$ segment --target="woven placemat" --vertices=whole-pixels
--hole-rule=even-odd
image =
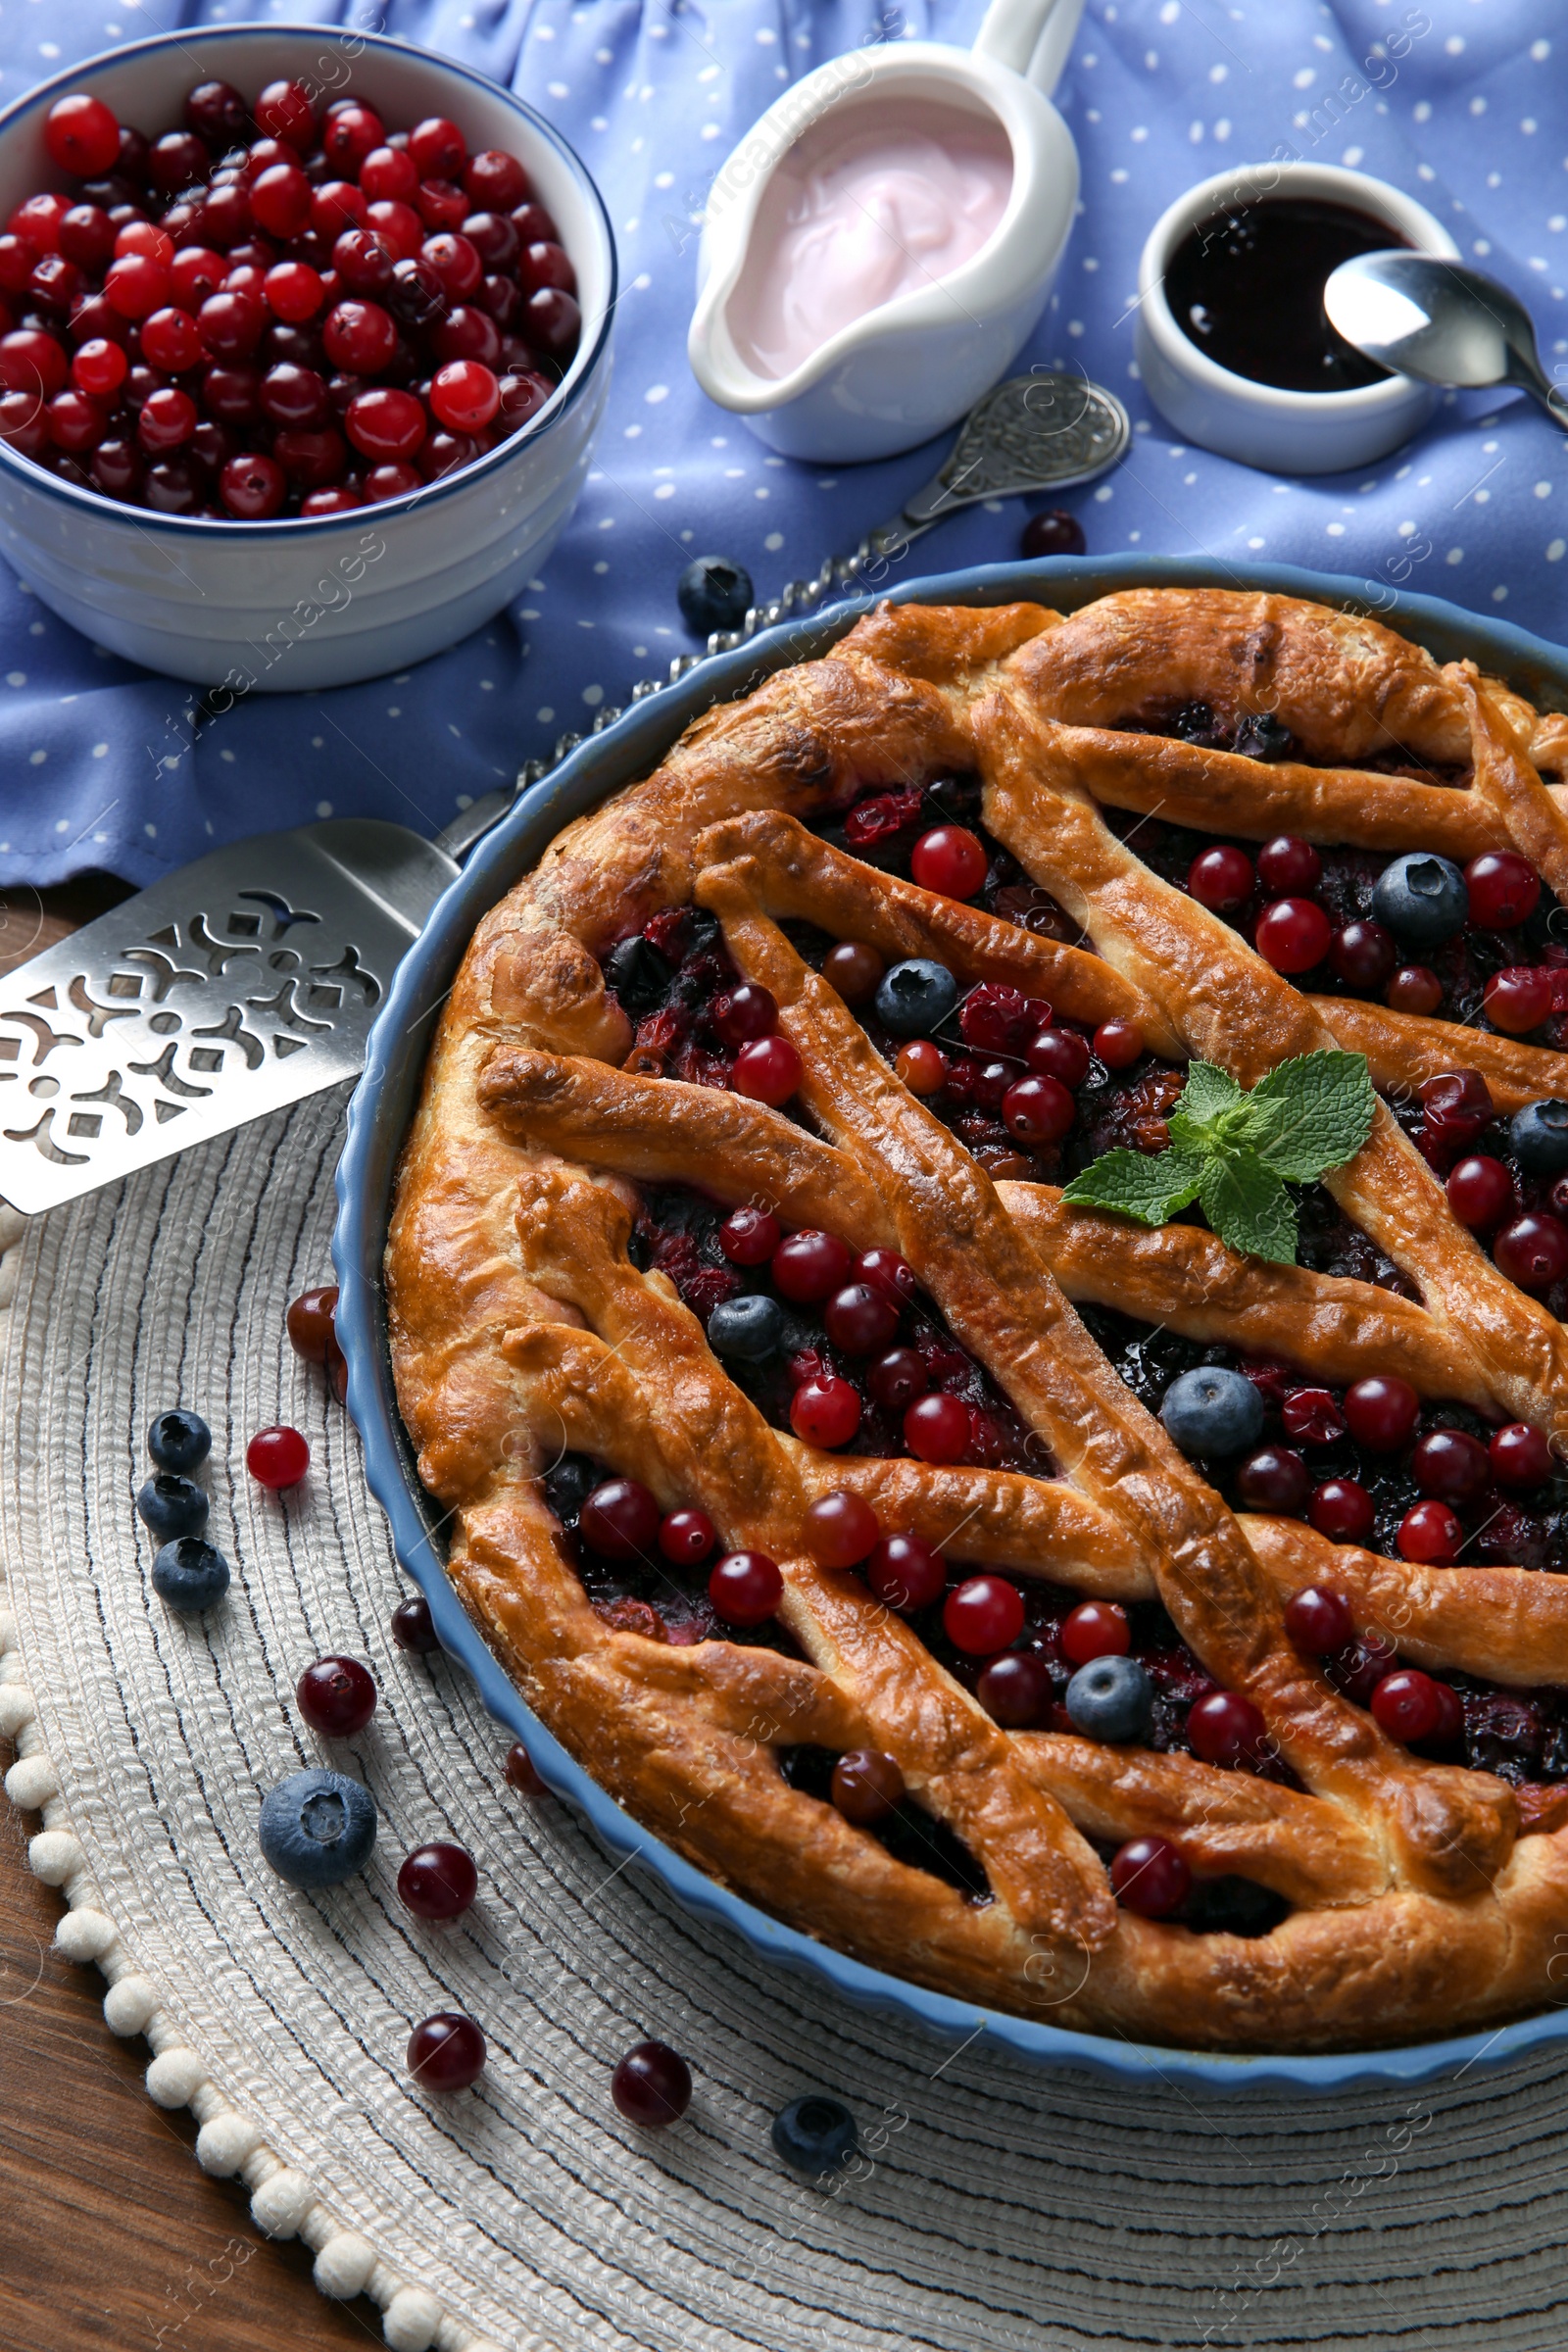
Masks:
[[[499,2345],[520,2352],[1050,2352],[1093,2346],[1563,2346],[1564,2090],[1554,2063],[1316,2101],[1267,2092],[1204,2101],[1152,2073],[1142,2089],[1040,2071],[981,2046],[955,2052],[768,1965],[599,1848],[560,1803],[523,1800],[503,1783],[504,1735],[457,1669],[398,1652],[387,1620],[406,1590],[361,1474],[354,1430],[284,1340],[286,1300],[326,1277],[343,1094],[322,1096],[37,1222],[14,1251],[1,1533],[14,1617],[0,1663],[0,1729],[19,1738],[10,1793],[45,1811],[31,1859],[71,1899],[61,1943],[109,1977],[108,2023],[152,2041],[151,2094],[197,2111],[201,2161],[246,2179],[262,2227],[308,2239],[326,2291],[373,2293],[399,2352]],[[365,1878],[317,1900],[290,1891],[260,1861],[255,1829],[261,1792],[324,1750],[301,1723],[292,1690],[303,1664],[326,1650],[366,1656],[382,1686],[376,1718],[351,1748],[380,1806],[380,1840]],[[150,1546],[131,1512],[147,1422],[176,1399],[199,1408],[214,1427],[212,1532],[236,1572],[227,1604],[203,1621],[174,1618],[149,1592]],[[854,2106],[869,2152],[865,2169],[830,2196],[796,2184],[770,2152],[771,2115],[805,2089],[828,2089]],[[660,2135],[624,2124],[607,2094],[616,2056],[649,2034],[686,2053],[697,2084],[688,2119]],[[445,2102],[416,2095],[402,2065],[411,2025],[449,2006],[481,2020],[492,2056],[480,2088]],[[461,1923],[422,1927],[395,1899],[401,1854],[437,1835],[466,1844],[480,1865],[481,1897]],[[296,1495],[266,1497],[243,1473],[247,1435],[278,1419],[307,1431],[314,1467]]]

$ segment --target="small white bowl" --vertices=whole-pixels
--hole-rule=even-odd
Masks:
[[[93,641],[151,668],[234,695],[336,686],[404,667],[458,641],[498,612],[546,558],[580,492],[609,385],[616,257],[602,199],[580,160],[541,117],[485,76],[384,36],[280,24],[181,30],[131,44],[60,74],[0,116],[0,219],[30,193],[67,184],[43,147],[43,118],[64,91],[87,87],[151,136],[178,122],[184,93],[203,78],[223,77],[251,100],[270,79],[296,76],[321,98],[353,91],[402,128],[435,113],[455,121],[471,147],[509,149],[521,160],[576,267],[584,326],[578,352],[560,387],[534,419],[472,466],[411,494],[338,516],[237,522],[165,515],[116,502],[59,479],[0,443],[0,550],[48,606]]]
[[[830,464],[877,459],[907,450],[952,425],[1003,374],[1040,318],[1070,228],[1080,180],[1072,135],[1047,96],[992,50],[900,41],[829,61],[777,100],[722,166],[710,195],[699,262],[699,297],[688,338],[688,358],[699,384],[719,405],[742,416],[761,440],[786,456]],[[1011,149],[1012,176],[1006,207],[995,231],[978,253],[939,281],[895,298],[840,330],[784,377],[763,376],[743,360],[726,314],[745,271],[759,207],[775,172],[804,134],[829,115],[852,129],[876,108],[933,102],[999,123]],[[1070,33],[1078,8],[1065,0],[1051,19],[1052,56],[1039,70],[1054,75],[1060,30]],[[1035,32],[1051,12],[1037,4],[1004,14],[1029,20]]]
[[[1460,251],[1442,224],[1419,203],[1386,182],[1351,169],[1306,163],[1259,164],[1212,176],[1187,191],[1156,220],[1141,255],[1135,344],[1141,375],[1150,398],[1185,439],[1262,469],[1308,475],[1353,468],[1376,460],[1413,435],[1428,418],[1437,396],[1432,388],[1400,375],[1361,387],[1327,393],[1294,391],[1259,383],[1219,366],[1184,333],[1167,304],[1163,282],[1171,257],[1191,228],[1231,206],[1254,204],[1278,197],[1311,198],[1347,206],[1389,225],[1392,240],[1451,261]]]

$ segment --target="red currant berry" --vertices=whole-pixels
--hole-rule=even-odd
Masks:
[[[435,1841],[411,1850],[398,1872],[397,1890],[403,1905],[418,1919],[445,1921],[458,1917],[471,1905],[477,1892],[478,1881],[474,1863],[465,1847],[446,1841]]]
[[[773,1617],[784,1594],[783,1579],[774,1561],[758,1551],[736,1551],[721,1558],[710,1573],[708,1586],[710,1599],[717,1615],[725,1623],[741,1629],[755,1628]]]
[[[1094,1054],[1108,1071],[1128,1068],[1141,1057],[1146,1048],[1142,1029],[1133,1021],[1116,1018],[1100,1025],[1094,1032],[1092,1043]]]
[[[1244,1461],[1237,1472],[1238,1495],[1248,1509],[1297,1516],[1305,1508],[1310,1489],[1310,1476],[1300,1454],[1288,1448],[1271,1446],[1262,1448]]]
[[[1050,1722],[1055,1687],[1048,1663],[1036,1652],[1028,1650],[1007,1651],[992,1660],[981,1673],[976,1686],[976,1696],[997,1723],[1007,1729],[1039,1728]]]
[[[1016,1585],[996,1574],[984,1574],[967,1579],[948,1595],[943,1612],[944,1631],[955,1646],[968,1655],[989,1657],[1010,1648],[1024,1628],[1024,1603]]]
[[[911,856],[911,873],[918,887],[962,901],[972,897],[983,887],[989,867],[987,853],[975,834],[957,825],[942,825],[924,834],[915,844]]]
[[[842,1569],[858,1565],[880,1544],[880,1531],[872,1508],[862,1497],[844,1488],[820,1496],[806,1512],[805,1531],[808,1551],[821,1566]]]
[[[906,1044],[899,1050],[895,1062],[896,1074],[911,1093],[922,1098],[938,1093],[948,1078],[950,1066],[948,1058],[932,1041],[919,1040]]]
[[[582,1504],[578,1526],[584,1541],[604,1557],[615,1561],[628,1561],[648,1555],[657,1540],[662,1515],[654,1494],[640,1481],[620,1477],[596,1486]]]
[[[482,2031],[470,2017],[457,2011],[434,2014],[416,2027],[408,2043],[407,2064],[418,2086],[426,2091],[445,2094],[468,2088],[483,2073],[487,2048]]]
[[[1459,1222],[1474,1230],[1486,1230],[1496,1224],[1517,1205],[1513,1181],[1505,1164],[1492,1156],[1480,1155],[1463,1158],[1447,1176],[1446,1188],[1449,1204]]]
[[[779,1221],[773,1212],[751,1206],[741,1206],[732,1211],[718,1229],[717,1240],[721,1251],[731,1263],[751,1267],[768,1262],[779,1249],[781,1240]]]
[[[1489,1452],[1476,1439],[1461,1431],[1446,1428],[1430,1432],[1415,1446],[1410,1466],[1419,1494],[1462,1505],[1476,1500],[1490,1482]]]
[[[1233,914],[1245,906],[1252,893],[1255,877],[1252,862],[1242,850],[1228,845],[1217,845],[1200,853],[1189,867],[1188,890],[1197,903],[1219,914]]]
[[[534,1798],[547,1797],[550,1793],[548,1786],[538,1772],[522,1742],[516,1742],[509,1749],[504,1766],[504,1777],[509,1786],[522,1793]]]
[[[846,941],[838,944],[828,952],[821,968],[822,977],[834,988],[847,1004],[854,1005],[866,1002],[873,994],[885,971],[884,960],[875,950],[859,942]]]
[[[254,109],[254,118],[260,129],[270,138],[285,141],[301,152],[308,152],[315,140],[315,117],[309,93],[299,81],[280,79],[270,83],[262,90]]]
[[[1416,1669],[1398,1669],[1382,1677],[1371,1694],[1371,1711],[1377,1723],[1389,1736],[1409,1744],[1425,1740],[1437,1729],[1442,1713],[1433,1680]]]
[[[1191,1888],[1191,1868],[1181,1853],[1162,1837],[1147,1836],[1128,1841],[1117,1850],[1108,1868],[1111,1886],[1120,1905],[1138,1915],[1153,1919],[1166,1918],[1184,1902]]]
[[[369,1723],[377,1701],[376,1686],[368,1670],[355,1658],[335,1655],[318,1659],[303,1672],[296,1687],[296,1698],[307,1724],[326,1738],[345,1738],[357,1734]]]
[[[1194,1753],[1205,1762],[1230,1769],[1245,1760],[1256,1760],[1266,1736],[1265,1718],[1255,1704],[1242,1693],[1222,1690],[1199,1698],[1189,1710],[1186,1733]]]
[[[713,1025],[723,1043],[734,1051],[753,1041],[772,1036],[777,1026],[778,1010],[775,999],[766,988],[744,983],[715,999],[712,1010]],[[432,383],[432,405],[440,416],[444,414],[434,396],[444,374],[451,374],[456,370],[443,370]]]
[[[308,1443],[301,1433],[287,1425],[273,1425],[259,1432],[249,1441],[246,1457],[248,1472],[262,1486],[270,1491],[280,1491],[297,1485],[305,1476],[309,1466],[310,1450]]]
[[[1483,1000],[1485,1013],[1494,1027],[1509,1035],[1521,1036],[1543,1024],[1552,1011],[1553,985],[1551,973],[1543,967],[1516,964],[1494,973],[1485,984]]]
[[[1371,1494],[1354,1479],[1332,1479],[1316,1487],[1310,1498],[1306,1515],[1315,1532],[1336,1543],[1365,1545],[1372,1538],[1375,1522],[1375,1508]]]
[[[1271,838],[1259,850],[1256,860],[1258,877],[1269,897],[1305,896],[1316,890],[1322,876],[1321,858],[1314,847],[1299,837],[1283,835]]]
[[[1535,1295],[1543,1294],[1568,1274],[1568,1224],[1548,1213],[1530,1213],[1519,1217],[1498,1231],[1494,1244],[1494,1257],[1499,1269],[1520,1288]]]
[[[688,2065],[671,2047],[660,2041],[650,2040],[638,2044],[619,2061],[612,2077],[611,2093],[615,2107],[625,2119],[643,2128],[662,2128],[677,2122],[687,2110],[693,2090]]]
[[[790,1420],[793,1433],[805,1443],[829,1450],[850,1443],[858,1429],[861,1416],[860,1400],[854,1387],[846,1380],[833,1376],[823,1376],[805,1381],[793,1394],[790,1406]]]
[[[1069,1132],[1077,1116],[1075,1099],[1060,1082],[1050,1076],[1029,1076],[1009,1086],[1002,1102],[1002,1119],[1014,1140],[1032,1149],[1057,1142]]]
[[[682,1508],[666,1515],[661,1523],[658,1536],[659,1547],[663,1556],[676,1565],[690,1567],[698,1565],[710,1556],[717,1541],[716,1532],[710,1519],[699,1508]]]
[[[1308,1656],[1326,1656],[1346,1647],[1354,1637],[1355,1628],[1348,1601],[1344,1594],[1328,1587],[1314,1586],[1297,1592],[1286,1604],[1284,1614],[1286,1632],[1297,1648]]]
[[[873,1594],[887,1606],[904,1613],[912,1613],[936,1604],[946,1591],[947,1571],[942,1554],[921,1539],[906,1534],[883,1539],[872,1550],[866,1562],[865,1575]]]
[[[905,1412],[903,1428],[906,1443],[916,1457],[931,1464],[957,1463],[969,1447],[970,1424],[968,1409],[958,1398],[941,1393],[919,1396]]]
[[[1368,1451],[1386,1453],[1399,1451],[1413,1437],[1420,1413],[1420,1400],[1413,1387],[1396,1376],[1370,1376],[1351,1385],[1345,1393],[1342,1408],[1352,1439]]]
[[[1349,987],[1367,995],[1382,990],[1391,979],[1396,964],[1396,949],[1392,935],[1376,921],[1352,921],[1335,933],[1328,952],[1331,970]]]
[[[831,1779],[831,1800],[842,1817],[858,1827],[873,1827],[891,1816],[906,1794],[904,1776],[896,1758],[882,1751],[860,1749],[847,1752],[838,1759]]]
[[[377,385],[359,393],[347,408],[343,422],[348,438],[363,455],[377,463],[414,457],[425,437],[427,426],[423,405],[410,392]],[[319,415],[297,421],[308,423],[322,422],[327,412],[326,389],[320,384]],[[263,406],[267,408],[267,388],[264,383]]]
[[[325,1362],[327,1343],[334,1332],[334,1317],[339,1295],[337,1286],[333,1285],[306,1291],[289,1304],[286,1314],[287,1335],[294,1351],[307,1361]]]
[[[890,1350],[871,1364],[866,1375],[867,1385],[875,1401],[889,1411],[900,1413],[930,1387],[924,1363],[916,1350],[907,1347]]]
[[[1396,971],[1385,992],[1385,1003],[1395,1010],[1423,1017],[1435,1014],[1441,1006],[1444,995],[1443,986],[1436,974],[1427,967],[1411,964]]]
[[[1541,883],[1537,873],[1524,858],[1513,852],[1488,852],[1470,860],[1463,871],[1468,894],[1469,921],[1488,930],[1507,930],[1524,923],[1535,910],[1541,897]]]
[[[770,1271],[775,1288],[793,1304],[818,1304],[850,1280],[855,1260],[845,1244],[835,1236],[812,1229],[804,1229],[786,1238],[774,1251]]]
[[[1396,1544],[1400,1558],[1419,1564],[1452,1564],[1463,1542],[1463,1529],[1457,1517],[1446,1502],[1430,1500],[1415,1505],[1404,1514],[1397,1532]]]
[[[1088,1601],[1077,1605],[1062,1622],[1059,1635],[1060,1648],[1073,1665],[1082,1666],[1101,1656],[1128,1654],[1132,1643],[1126,1611],[1114,1602]]]
[[[1090,1049],[1084,1038],[1077,1031],[1049,1027],[1040,1031],[1028,1046],[1025,1056],[1027,1067],[1032,1076],[1052,1079],[1067,1090],[1074,1091],[1083,1084],[1090,1067]]]
[[[96,178],[112,172],[120,154],[120,123],[110,108],[98,98],[78,91],[54,102],[45,120],[44,142],[51,161],[64,172],[83,180]]]
[[[853,1283],[833,1295],[823,1305],[822,1314],[827,1336],[837,1348],[850,1356],[867,1356],[887,1349],[899,1327],[899,1310],[881,1291],[865,1283]]]
[[[733,1091],[768,1106],[780,1107],[791,1100],[798,1090],[805,1070],[799,1052],[786,1036],[772,1035],[747,1044],[737,1053],[730,1077]]]
[[[422,1594],[414,1596],[401,1603],[391,1616],[390,1627],[394,1641],[401,1649],[419,1655],[435,1654],[441,1646],[436,1633],[427,1599]]]
[[[1515,1422],[1493,1433],[1488,1448],[1491,1471],[1499,1484],[1515,1490],[1528,1490],[1541,1486],[1552,1473],[1553,1459],[1549,1443],[1540,1431]]]
[[[1259,917],[1255,938],[1258,953],[1277,972],[1297,976],[1314,968],[1326,955],[1333,932],[1327,916],[1315,902],[1298,896],[1276,899]]]

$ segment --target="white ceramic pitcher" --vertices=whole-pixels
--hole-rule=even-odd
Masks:
[[[929,42],[892,42],[832,59],[779,98],[727,159],[710,189],[699,260],[699,295],[687,345],[696,379],[717,404],[741,416],[765,443],[791,458],[837,463],[882,458],[910,448],[952,425],[1004,373],[1039,320],[1072,224],[1079,184],[1078,159],[1071,135],[1050,99],[1076,31],[1083,0],[993,0],[971,52]],[[760,208],[775,173],[803,137],[830,117],[850,135],[885,113],[933,104],[1000,126],[1011,152],[1011,178],[1002,219],[978,252],[949,273],[883,303],[831,335],[786,376],[762,375],[742,355],[729,314],[731,300],[746,275]]]

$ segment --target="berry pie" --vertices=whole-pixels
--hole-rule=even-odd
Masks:
[[[884,607],[833,647],[692,725],[657,771],[569,827],[478,930],[450,998],[400,1170],[386,1267],[397,1392],[465,1603],[545,1725],[648,1830],[780,1919],[867,1963],[954,1995],[1079,2030],[1228,2051],[1300,2051],[1417,2041],[1547,2006],[1568,1897],[1568,721],[1364,618],[1275,595],[1143,589],[1077,610]]]

